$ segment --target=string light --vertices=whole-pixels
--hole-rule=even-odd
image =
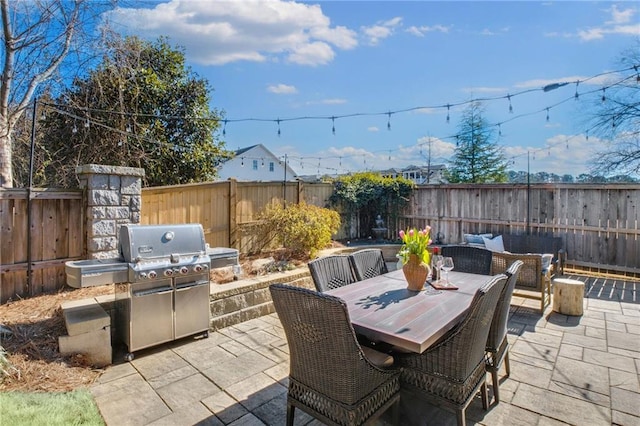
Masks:
[[[387,130],[389,131],[391,130],[391,126],[390,122],[391,114],[393,113],[389,112],[388,113],[388,117]]]
[[[276,120],[278,128],[277,129],[277,134],[279,138],[281,134],[280,124],[281,120],[279,118]]]
[[[451,106],[458,106],[480,101],[487,101],[506,98],[509,102],[509,112],[513,114],[512,97],[541,89],[530,89],[522,92],[499,97],[479,99],[475,99],[455,104],[448,103],[444,105],[429,107],[423,106],[394,111],[388,110],[383,113],[356,113],[339,116],[321,117],[296,117],[283,119],[279,118],[270,120],[249,118],[236,120],[224,119],[222,135],[226,135],[226,123],[233,121],[237,122],[244,121],[276,121],[280,130],[280,123],[284,121],[290,121],[312,119],[332,119],[332,132],[335,136],[335,119],[342,118],[369,115],[376,115],[385,114],[388,118],[388,127],[390,131],[390,120],[391,114],[406,112],[422,109],[447,108],[447,122],[449,122]],[[604,87],[582,93],[582,95],[589,94],[602,90],[602,100],[606,102],[606,89],[623,84],[631,79],[636,80],[638,76],[638,65],[626,69],[608,72],[575,82],[576,88],[574,96],[546,107],[541,110],[518,115],[499,123],[490,124],[487,126],[498,126],[499,133],[502,137],[501,125],[522,117],[539,113],[545,111],[548,122],[550,118],[550,110],[572,98],[577,99],[579,95],[578,90],[580,82],[588,81],[605,74],[619,73],[633,69],[634,73]],[[115,111],[105,111],[82,108],[84,114],[95,111],[110,114],[117,114],[126,116],[145,117],[157,117],[165,119],[176,118],[198,120],[212,120],[211,118],[199,117],[174,117],[160,116],[148,114],[126,113]],[[114,129],[104,124],[91,121],[87,118],[76,116],[69,112],[54,107],[69,108],[70,106],[41,103],[53,108],[58,113],[66,115],[78,120],[83,120],[86,128],[91,123],[122,134],[122,130]],[[570,83],[555,83],[545,86],[550,90]],[[459,144],[461,135],[457,134],[441,138],[443,139],[455,137],[457,147]],[[74,120],[73,133],[77,133],[77,126]],[[616,127],[616,122],[612,119],[612,126]],[[158,141],[151,141],[157,144],[163,143]],[[589,135],[587,130],[586,139],[588,140]],[[146,139],[143,137],[136,135],[137,138]],[[566,145],[568,149],[568,139]],[[340,167],[342,163],[340,159]]]
[[[84,128],[88,128],[90,127],[90,123],[88,119],[86,119],[84,123]]]
[[[224,120],[222,135],[225,136],[226,136],[226,131],[227,119]]]
[[[333,116],[331,117],[332,121],[332,132],[334,136],[335,134],[335,117]]]

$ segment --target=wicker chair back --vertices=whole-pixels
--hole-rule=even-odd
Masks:
[[[498,377],[498,371],[503,360],[504,360],[508,377],[511,372],[509,364],[509,342],[507,339],[507,322],[509,318],[509,307],[511,303],[511,297],[524,262],[520,260],[516,260],[509,267],[506,272],[508,278],[498,302],[489,331],[489,336],[487,342],[485,361],[485,368],[491,375],[491,380],[493,387],[493,396],[496,402],[500,402],[500,393]]]
[[[293,407],[301,409],[328,424],[358,425],[383,412],[399,400],[399,371],[382,369],[369,362],[358,342],[350,320],[345,302],[338,298],[306,289],[279,284],[269,286],[275,308],[284,329],[289,347],[290,365],[287,424],[293,424]]]
[[[454,262],[454,270],[460,272],[472,273],[476,274],[491,275],[492,259],[493,254],[490,250],[478,247],[461,245],[449,245],[441,247],[441,254],[446,257],[452,257]]]
[[[355,273],[351,265],[348,255],[328,255],[308,262],[308,266],[317,291],[322,292],[347,285],[351,284],[357,281]]]
[[[438,343],[420,355],[408,354],[396,357],[397,363],[402,366],[401,381],[402,386],[417,391],[428,400],[447,409],[457,412],[458,425],[465,425],[465,410],[478,390],[482,390],[482,402],[485,409],[488,405],[485,375],[485,345],[497,303],[507,281],[507,276],[501,274],[497,276],[476,292],[468,313],[464,320],[450,332]]]
[[[349,255],[349,258],[357,279],[359,281],[377,276],[388,272],[388,269],[384,260],[383,254],[381,249],[375,249],[363,249]]]

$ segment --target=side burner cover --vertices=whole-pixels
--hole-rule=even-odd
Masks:
[[[164,258],[168,259],[175,254],[205,254],[206,248],[203,227],[199,224],[140,225],[129,225],[121,225],[120,232],[120,246],[124,262],[134,262],[145,259],[157,259]]]

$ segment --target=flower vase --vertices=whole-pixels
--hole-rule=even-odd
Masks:
[[[406,264],[403,265],[402,269],[410,291],[418,291],[422,290],[426,281],[430,267],[427,265],[421,262],[417,255],[411,254]]]

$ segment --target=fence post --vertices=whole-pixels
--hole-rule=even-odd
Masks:
[[[239,243],[239,232],[238,228],[237,207],[237,180],[230,177],[229,182],[229,209],[228,207],[229,215],[229,247],[234,248],[240,250]]]
[[[86,238],[87,257],[90,259],[118,257],[118,234],[120,226],[124,224],[136,224],[140,223],[142,177],[144,177],[144,169],[138,168],[88,164],[77,167],[76,172],[85,195],[83,198],[86,202],[85,208]]]

